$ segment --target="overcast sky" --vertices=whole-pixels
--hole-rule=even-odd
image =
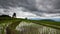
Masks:
[[[17,17],[23,17],[21,18],[28,17],[47,17],[45,18],[54,17],[60,17],[60,0],[0,0],[0,15],[4,14],[12,16],[13,13],[15,12],[17,15]]]

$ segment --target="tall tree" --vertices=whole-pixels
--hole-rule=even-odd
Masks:
[[[11,17],[16,18],[16,13],[13,13],[13,16]]]

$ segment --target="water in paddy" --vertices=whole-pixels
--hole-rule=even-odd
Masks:
[[[11,23],[9,23],[5,24],[7,23],[2,23],[4,24],[0,24],[0,34],[6,34],[6,29],[5,31],[6,27],[7,26]]]
[[[16,28],[17,31],[20,31],[20,34],[60,34],[60,30],[49,27],[44,26],[33,23],[31,23],[21,22]]]
[[[0,23],[0,34],[5,34],[6,30],[5,32],[5,24],[3,24],[1,25]]]

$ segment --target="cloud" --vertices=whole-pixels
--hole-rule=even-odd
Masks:
[[[30,10],[37,10],[35,7],[35,0],[0,0],[0,6],[3,8],[9,9],[7,8],[12,7],[24,7],[29,9]]]
[[[55,10],[56,9],[60,9],[60,0],[55,0],[54,5]]]
[[[0,16],[2,14],[6,14],[12,16],[13,13],[16,12],[18,17],[22,17],[20,16],[27,17],[60,17],[60,13],[59,15],[60,11],[60,0],[0,0]]]
[[[58,9],[60,6],[60,1],[58,0],[36,0],[36,6],[38,10],[40,10],[48,12],[52,11],[50,12],[55,12],[55,10],[59,10]],[[56,11],[56,12],[57,12],[58,11]]]
[[[29,12],[30,11],[23,7],[16,7],[14,8],[10,7],[10,9],[2,9],[2,12],[0,13],[5,14],[12,16],[15,11],[17,18],[18,18],[21,17],[19,18],[30,17],[36,17],[38,16],[34,14]]]

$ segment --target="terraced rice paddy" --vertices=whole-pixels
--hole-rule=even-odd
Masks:
[[[8,34],[6,32],[9,32],[9,34],[60,34],[60,29],[57,29],[52,27],[44,26],[41,21],[41,23],[42,25],[40,25],[40,22],[37,22],[37,21],[36,22],[32,22],[32,21],[31,22],[27,20],[25,20],[25,21],[23,20],[22,22],[21,20],[17,20],[18,19],[10,20],[10,21],[8,20],[8,21],[6,21],[0,24],[0,34]],[[8,28],[6,29],[6,28]],[[8,22],[8,23],[7,23]],[[44,23],[44,22],[43,22]],[[46,24],[46,23],[45,24]],[[7,31],[6,31],[7,30]]]
[[[16,28],[17,31],[20,31],[20,34],[60,34],[60,30],[49,27],[44,26],[33,23],[31,23],[21,22]]]

